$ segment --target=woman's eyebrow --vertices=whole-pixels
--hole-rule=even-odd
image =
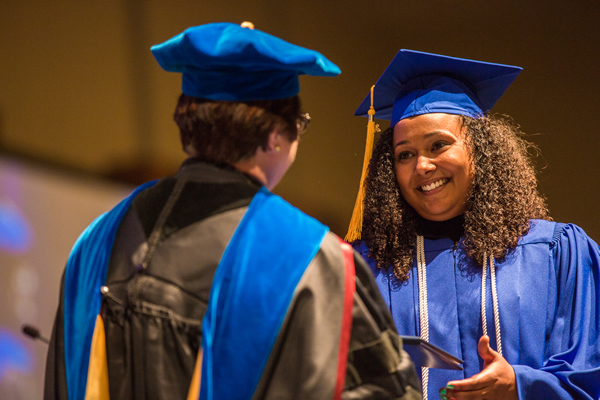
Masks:
[[[424,134],[423,136],[424,139],[427,139],[438,134],[444,133],[446,131],[440,130],[437,130]],[[408,140],[403,140],[401,141],[400,141],[394,145],[394,148],[399,146],[402,145],[410,143],[410,141]]]

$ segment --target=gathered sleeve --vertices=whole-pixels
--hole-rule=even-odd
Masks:
[[[514,365],[518,391],[520,399],[600,399],[600,393],[600,248],[580,227],[570,224],[557,224],[552,245],[550,247],[550,270],[555,272],[555,282],[552,281],[549,302],[554,306],[548,308],[545,354],[543,366],[538,369],[522,365]]]

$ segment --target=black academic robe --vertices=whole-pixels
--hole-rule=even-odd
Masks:
[[[188,159],[176,175],[162,180],[137,195],[120,223],[111,252],[100,314],[104,327],[110,398],[183,399],[195,391],[193,377],[198,375],[197,364],[201,350],[202,320],[208,306],[213,277],[222,255],[260,186],[249,177],[231,168],[217,166]],[[332,398],[339,367],[340,336],[343,302],[344,269],[339,238],[329,232],[299,281],[281,329],[252,398]],[[352,320],[342,398],[353,399],[419,398],[419,384],[411,362],[403,350],[393,322],[379,293],[369,268],[358,254],[353,253],[356,289],[353,297]],[[63,321],[64,295],[61,287],[61,296],[47,361],[45,399],[67,399]]]

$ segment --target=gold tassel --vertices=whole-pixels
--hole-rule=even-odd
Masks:
[[[359,189],[354,208],[345,240],[350,243],[361,238],[363,218],[363,214],[365,191],[365,181],[368,171],[369,163],[372,155],[375,131],[379,132],[379,128],[374,121],[375,110],[373,106],[373,98],[374,84],[371,88],[371,105],[368,114],[367,134],[365,150],[362,173],[359,186]]]

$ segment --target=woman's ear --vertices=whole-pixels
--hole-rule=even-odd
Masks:
[[[280,145],[282,138],[277,129],[274,130],[274,131],[269,134],[267,145],[267,152],[272,153],[276,153],[280,152],[281,148],[281,145]]]

